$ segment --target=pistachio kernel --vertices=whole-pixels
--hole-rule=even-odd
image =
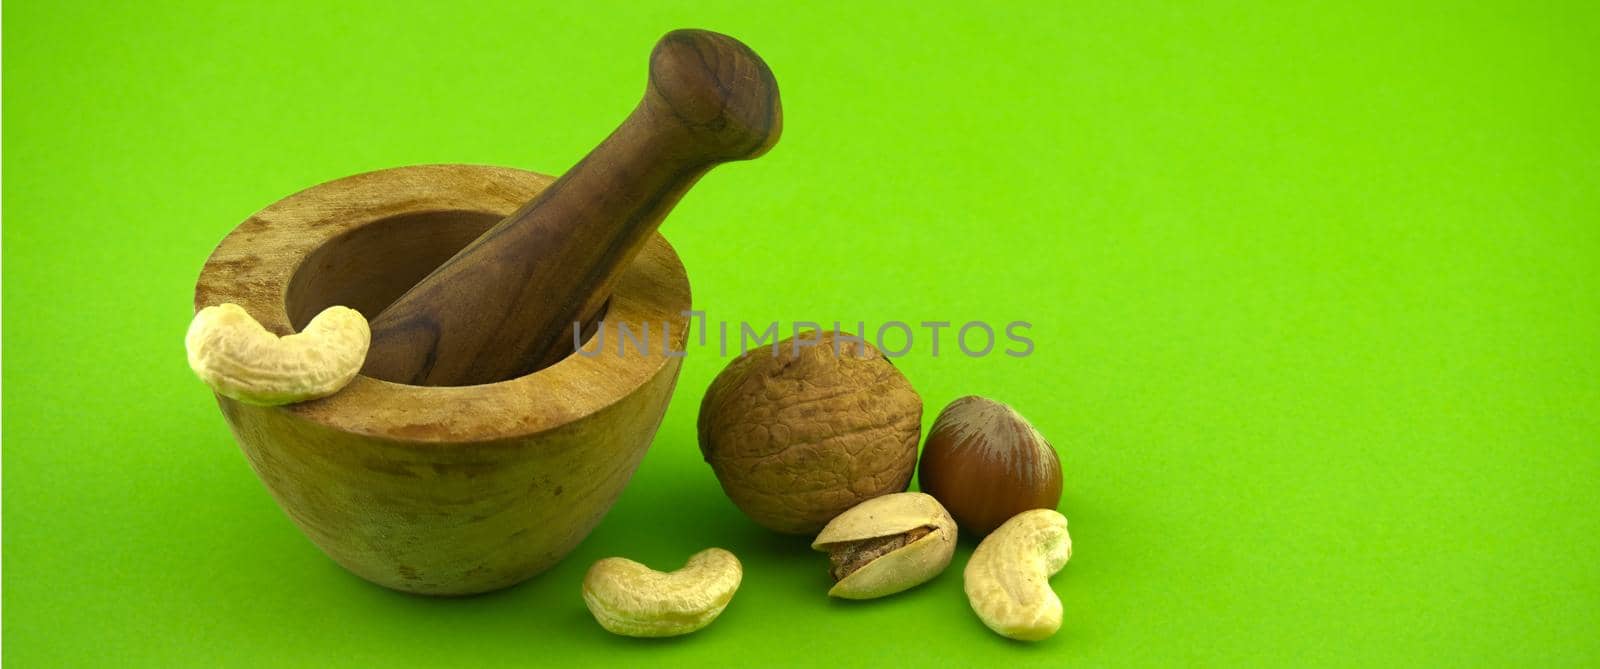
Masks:
[[[828,549],[830,553],[830,574],[836,583],[873,561],[900,548],[910,544],[932,532],[934,528],[925,526],[916,528],[901,534],[830,545]]]

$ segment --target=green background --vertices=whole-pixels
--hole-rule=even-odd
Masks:
[[[1016,9],[1004,3],[779,6],[744,1],[676,8],[652,3],[65,3],[9,1],[4,9],[4,659],[10,666],[497,666],[570,665],[759,666],[1590,665],[1600,663],[1600,22],[1593,3],[1105,2]],[[697,304],[716,321],[1031,320],[1037,349],[1030,358],[929,356],[924,342],[898,363],[925,398],[925,426],[948,400],[974,392],[1005,400],[1030,416],[1061,452],[1076,557],[1054,581],[1067,621],[1054,639],[1028,646],[991,635],[966,607],[959,574],[972,545],[931,585],[864,604],[828,600],[824,557],[751,524],[726,500],[694,444],[699,395],[724,363],[713,351],[691,350],[664,425],[631,485],[598,530],[557,568],[515,589],[472,599],[434,600],[391,593],[346,574],[301,536],[252,475],[206,390],[185,367],[182,346],[195,276],[216,241],[255,210],[308,185],[363,171],[415,163],[474,162],[559,172],[576,163],[638,100],[652,42],[672,27],[705,27],[738,36],[766,58],[782,87],[785,135],[768,157],[712,171],[663,226],[689,268]],[[582,572],[597,558],[621,554],[667,568],[709,544],[731,548],[747,565],[744,587],[716,625],[685,639],[643,642],[607,635],[589,617],[578,594]]]

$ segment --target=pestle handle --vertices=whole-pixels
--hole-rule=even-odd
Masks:
[[[501,381],[551,364],[571,353],[573,323],[592,323],[609,296],[613,285],[678,200],[708,169],[722,162],[754,158],[766,152],[780,136],[781,113],[776,82],[764,62],[745,45],[727,36],[700,30],[677,30],[662,37],[651,54],[647,87],[641,102],[613,133],[551,186],[437,268],[372,320],[372,342],[362,373],[382,380],[419,385],[468,385]]]

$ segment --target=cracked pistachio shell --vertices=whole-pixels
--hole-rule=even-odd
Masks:
[[[906,492],[885,495],[870,499],[851,508],[830,521],[813,541],[812,548],[825,552],[835,545],[904,534],[920,528],[930,528],[929,534],[870,562],[837,582],[829,591],[830,596],[848,599],[870,599],[900,592],[933,579],[947,567],[953,556],[957,533],[956,522],[939,502],[931,496],[920,492]]]

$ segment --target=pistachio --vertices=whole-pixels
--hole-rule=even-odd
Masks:
[[[936,499],[924,493],[906,492],[879,496],[860,503],[836,517],[825,526],[811,546],[830,555],[830,574],[835,582],[828,595],[848,599],[868,599],[894,594],[931,580],[947,567],[953,555],[957,530],[956,523]]]

